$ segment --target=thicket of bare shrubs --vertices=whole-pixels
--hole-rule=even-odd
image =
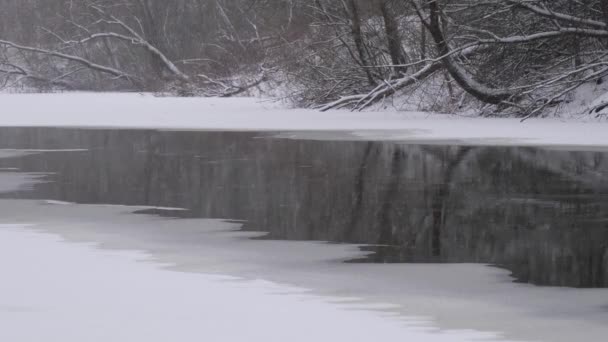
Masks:
[[[108,90],[169,92],[184,96],[236,96],[266,84],[298,105],[328,110],[334,108],[363,109],[388,101],[396,95],[406,101],[408,109],[451,111],[473,108],[480,114],[531,116],[542,116],[569,102],[580,87],[603,82],[608,72],[608,1],[598,0],[304,0],[0,0],[0,87],[7,89],[20,88],[42,90]],[[607,106],[602,100],[587,109],[591,113],[600,113]]]

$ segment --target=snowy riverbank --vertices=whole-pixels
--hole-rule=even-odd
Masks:
[[[63,94],[0,94],[0,126],[41,127],[45,126],[95,128],[134,128],[195,130],[279,131],[306,138],[311,138],[310,134],[298,134],[303,131],[323,131],[330,134],[324,136],[314,135],[316,139],[351,138],[436,143],[444,142],[480,145],[564,145],[590,148],[608,145],[608,123],[594,121],[546,119],[534,119],[522,123],[517,119],[492,119],[460,117],[449,115],[403,112],[362,112],[332,111],[324,113],[312,110],[288,109],[273,103],[250,98],[219,99],[215,98],[171,98],[137,94],[112,94],[67,93]]]

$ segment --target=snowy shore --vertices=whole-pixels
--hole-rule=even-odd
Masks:
[[[588,148],[608,145],[608,123],[593,121],[585,122],[581,120],[535,119],[522,123],[517,119],[491,119],[462,117],[450,115],[404,112],[360,112],[338,111],[323,112],[300,109],[288,109],[271,102],[248,98],[219,99],[215,98],[172,98],[138,94],[112,94],[67,93],[63,94],[0,94],[0,126],[41,127],[116,128],[136,128],[186,130],[218,130],[291,132],[287,136],[310,138],[309,134],[298,132],[319,131],[329,133],[324,136],[317,134],[315,138],[349,137],[361,139],[435,143],[461,143],[477,145],[546,145],[575,146]]]

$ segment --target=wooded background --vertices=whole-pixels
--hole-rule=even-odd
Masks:
[[[601,84],[608,73],[608,0],[181,0],[0,0],[0,88],[38,90],[153,91],[189,96],[235,96],[258,88],[273,89],[297,105],[327,110],[333,108],[364,109],[397,94],[419,100],[421,110],[455,111],[472,105],[481,114],[532,116],[548,115],[552,108],[571,101],[578,88],[591,84]],[[607,105],[601,101],[590,113],[598,112]]]

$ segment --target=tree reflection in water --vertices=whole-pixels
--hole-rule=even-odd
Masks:
[[[368,244],[363,248],[375,252],[360,262],[466,262],[494,264],[511,270],[518,281],[542,285],[585,287],[608,287],[608,165],[605,153],[548,150],[540,148],[434,146],[407,145],[387,142],[302,141],[270,138],[267,134],[211,132],[168,132],[123,130],[17,129],[0,129],[0,148],[87,148],[89,152],[46,153],[0,160],[0,168],[17,167],[24,172],[54,172],[51,182],[37,185],[35,191],[4,195],[8,197],[53,199],[72,202],[187,207],[189,212],[172,212],[176,215],[247,220],[245,229],[269,231],[267,239],[313,240]]]

